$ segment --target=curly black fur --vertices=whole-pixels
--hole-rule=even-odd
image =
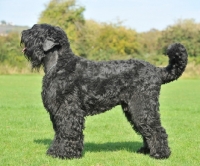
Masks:
[[[55,132],[55,136],[51,146],[48,150],[46,154],[61,158],[81,158],[83,149],[83,140],[84,116],[99,114],[111,109],[117,105],[121,105],[127,119],[130,123],[137,133],[141,134],[143,138],[144,146],[138,150],[139,153],[148,154],[152,157],[159,159],[170,157],[170,150],[168,146],[167,135],[165,130],[161,125],[159,112],[159,96],[161,85],[177,79],[184,72],[187,62],[187,52],[183,45],[176,43],[169,46],[166,52],[169,58],[169,66],[161,68],[156,67],[145,61],[131,59],[129,60],[107,61],[97,62],[88,60],[78,56],[74,55],[70,48],[70,44],[66,35],[62,29],[46,24],[37,24],[30,29],[22,31],[21,44],[25,44],[24,53],[27,58],[32,64],[33,68],[38,68],[42,65],[44,67],[45,75],[43,79],[42,96],[44,106],[49,113],[53,126]]]

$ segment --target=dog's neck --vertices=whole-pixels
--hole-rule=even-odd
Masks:
[[[46,75],[53,67],[54,66],[56,65],[58,57],[58,53],[55,49],[55,51],[51,51],[47,54],[46,55],[43,62],[44,66],[44,71]]]

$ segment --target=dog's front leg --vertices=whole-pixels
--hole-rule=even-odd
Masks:
[[[84,135],[83,137],[84,122],[84,118],[83,111],[76,106],[75,105],[71,106],[67,105],[67,106],[63,104],[56,113],[55,115],[54,115],[50,113],[50,117],[53,124],[53,127],[55,132],[55,136],[51,146],[50,147],[47,152],[47,154],[52,156],[54,157],[58,157],[63,159],[68,158],[68,159],[75,158],[80,158],[82,155],[83,147],[83,143]]]

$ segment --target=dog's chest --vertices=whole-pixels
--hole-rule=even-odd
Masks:
[[[54,81],[56,80],[52,80],[48,78],[46,78],[44,76],[43,80],[42,93],[41,92],[42,98],[42,100],[45,108],[50,111],[51,110],[55,110],[55,108],[58,104],[57,103],[56,96],[57,86],[58,84]]]

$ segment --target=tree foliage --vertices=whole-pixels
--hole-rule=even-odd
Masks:
[[[139,52],[139,44],[137,41],[137,35],[135,31],[130,29],[126,29],[125,27],[111,24],[105,24],[105,25],[100,31],[99,35],[97,39],[98,46],[97,49],[108,50],[108,51],[111,50],[115,53],[122,55],[128,55]]]
[[[140,33],[139,36],[139,41],[141,45],[141,51],[142,53],[151,54],[156,53],[158,48],[158,40],[161,36],[161,32],[160,31],[155,29],[151,29],[150,31]]]
[[[200,24],[195,23],[195,21],[191,19],[189,20],[179,20],[173,25],[166,28],[167,29],[163,31],[161,36],[158,40],[159,47],[165,49],[170,44],[175,42],[179,42],[183,44],[187,49],[189,55],[195,57],[200,56]]]
[[[134,30],[128,29],[124,27],[119,24],[108,24],[98,23],[92,20],[88,20],[82,30],[82,37],[81,43],[78,43],[79,47],[79,53],[80,55],[85,57],[89,57],[90,59],[105,60],[116,58],[119,59],[119,57],[135,54],[139,52],[139,43],[137,39],[137,34]]]
[[[26,61],[24,57],[22,56],[21,49],[19,46],[19,34],[17,33],[10,33],[6,36],[0,36],[0,64],[8,64],[12,66],[16,66],[23,67]]]

